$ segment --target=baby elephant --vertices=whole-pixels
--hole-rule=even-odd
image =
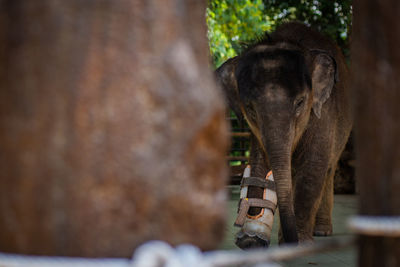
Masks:
[[[252,131],[252,143],[250,161],[252,176],[263,179],[268,171],[272,170],[275,182],[282,234],[285,242],[312,241],[312,235],[332,235],[333,178],[338,161],[348,139],[352,126],[352,121],[348,83],[348,70],[343,56],[339,48],[327,38],[304,24],[293,22],[283,25],[270,35],[266,35],[264,39],[250,46],[240,55],[230,59],[216,70],[217,79],[226,96],[229,105],[238,116],[244,116]],[[267,241],[262,238],[262,233],[245,233],[243,229],[237,237],[237,245],[243,248],[266,245]],[[247,198],[263,198],[264,187],[249,186]],[[254,206],[249,208],[248,217],[252,217],[262,212],[262,207]]]

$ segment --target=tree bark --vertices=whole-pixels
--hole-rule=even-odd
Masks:
[[[190,0],[166,0],[161,4],[154,0],[54,0],[31,1],[11,0],[0,0],[0,251],[33,254],[106,257],[115,256],[130,257],[135,247],[150,239],[162,239],[174,244],[189,242],[206,249],[213,249],[222,238],[225,215],[225,194],[224,187],[227,177],[227,168],[225,163],[228,135],[222,101],[215,89],[211,72],[208,67],[209,62],[205,20],[206,1]]]
[[[360,211],[361,215],[384,216],[400,216],[400,109],[399,105],[400,93],[400,52],[398,48],[400,41],[400,28],[398,24],[398,18],[400,14],[400,2],[395,0],[382,1],[374,0],[355,0],[354,5],[352,60],[354,79],[353,89],[356,102],[356,124],[355,135],[357,165],[356,172],[360,194]],[[359,246],[359,266],[400,266],[400,238],[361,236]]]

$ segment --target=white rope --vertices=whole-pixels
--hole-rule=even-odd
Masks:
[[[0,253],[0,267],[220,267],[241,266],[266,267],[275,267],[279,266],[276,261],[287,260],[307,255],[334,249],[342,248],[354,244],[353,240],[344,239],[340,240],[332,240],[324,242],[318,242],[316,245],[282,246],[278,248],[266,249],[256,249],[244,251],[239,250],[233,251],[215,251],[202,253],[197,247],[190,245],[182,245],[175,248],[164,242],[160,241],[150,241],[137,248],[132,260],[127,259],[109,258],[95,258],[52,257],[34,256],[27,256],[12,254]]]
[[[201,267],[213,267],[208,260],[197,247],[190,245],[180,245],[175,249],[166,243],[159,241],[150,241],[138,248],[135,253],[133,258],[132,267]]]
[[[361,216],[356,216],[350,219],[348,223],[350,230],[357,234],[375,236],[398,237],[400,237],[400,216],[363,216],[359,215]]]

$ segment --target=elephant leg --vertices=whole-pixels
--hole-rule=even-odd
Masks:
[[[265,154],[256,137],[251,133],[250,142],[250,160],[251,172],[251,176],[258,177],[265,177],[270,168],[267,166],[267,162]],[[257,187],[249,186],[248,197],[251,198],[258,198],[262,199],[264,190],[263,188]],[[253,208],[255,207],[249,209],[249,215],[256,215],[261,212],[261,208]]]
[[[250,156],[251,176],[256,177],[265,177],[267,173],[268,169],[267,163],[264,152],[260,146],[258,141],[252,133],[251,135],[250,142],[251,145]],[[236,235],[236,239],[235,242],[237,246],[243,249],[258,247],[265,247],[269,245],[269,240],[266,240],[263,236],[262,227],[258,230],[262,232],[257,232],[249,231],[248,227],[244,225],[241,229]],[[254,198],[263,199],[264,188],[257,187],[253,186],[248,186],[247,198]],[[251,207],[248,212],[248,214],[254,216],[260,213],[262,209],[257,207]]]
[[[334,197],[333,193],[334,183],[334,176],[336,168],[336,164],[335,167],[328,170],[327,176],[324,187],[320,204],[316,217],[315,224],[313,232],[314,236],[328,236],[332,235],[332,217],[333,201]]]
[[[296,186],[294,204],[295,208],[296,222],[299,240],[301,242],[313,241],[313,237],[312,237],[314,228],[316,215],[321,202],[321,199],[325,181],[327,170],[329,168],[322,166],[308,166],[302,170],[304,171],[299,171],[296,177]]]

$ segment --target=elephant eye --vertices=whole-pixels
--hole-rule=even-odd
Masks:
[[[295,109],[296,115],[299,115],[301,112],[303,108],[305,102],[305,98],[304,96],[296,100],[295,105]]]
[[[247,103],[249,104],[246,104],[246,112],[248,116],[249,119],[251,120],[255,120],[256,116],[256,113],[254,108],[252,104],[251,103]]]

